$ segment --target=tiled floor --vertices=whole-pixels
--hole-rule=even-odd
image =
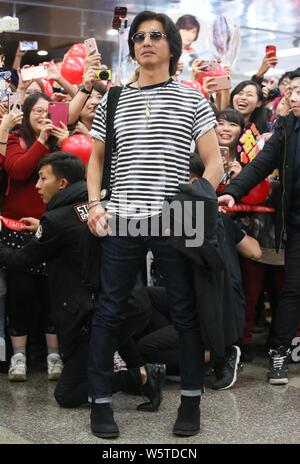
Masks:
[[[136,405],[140,402],[141,398],[120,394],[116,395],[114,402],[115,416],[120,428],[121,437],[113,443],[142,443],[173,444],[184,443],[188,444],[203,443],[300,443],[300,364],[290,365],[290,380],[287,386],[271,386],[266,381],[267,360],[258,356],[253,363],[245,365],[236,385],[230,390],[219,392],[207,389],[202,401],[201,433],[195,437],[180,439],[172,436],[171,430],[176,414],[179,398],[179,388],[177,384],[167,384],[163,402],[159,411],[155,413],[143,413],[136,411]],[[94,437],[89,431],[89,406],[65,411],[57,405],[53,396],[55,383],[48,381],[44,372],[36,368],[29,373],[27,383],[12,383],[7,380],[7,375],[0,373],[0,443],[112,443]]]

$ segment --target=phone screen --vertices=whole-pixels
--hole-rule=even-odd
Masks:
[[[48,107],[48,115],[52,122],[55,127],[61,128],[61,122],[67,126],[68,122],[68,118],[69,104],[66,102],[49,102]]]
[[[8,113],[12,111],[14,108],[14,111],[19,112],[17,111],[22,111],[22,107],[20,103],[18,103],[19,97],[19,93],[17,92],[10,92],[12,93],[8,93]]]
[[[20,46],[19,44],[20,51],[33,51],[38,50],[38,42],[36,41],[20,41]]]
[[[4,97],[6,97],[11,81],[11,71],[0,71],[0,100],[3,100]]]

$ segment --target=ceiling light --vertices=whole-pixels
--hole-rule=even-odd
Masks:
[[[48,51],[44,50],[40,50],[36,53],[41,56],[45,56],[48,55]]]
[[[118,35],[118,31],[115,29],[111,29],[107,31],[107,34],[111,36]]]

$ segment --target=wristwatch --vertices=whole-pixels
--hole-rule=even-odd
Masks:
[[[88,95],[90,95],[92,91],[92,88],[90,91],[85,88],[84,85],[80,85],[79,87],[79,91],[84,93]]]

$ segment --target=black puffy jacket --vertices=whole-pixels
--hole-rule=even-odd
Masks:
[[[62,358],[66,359],[73,351],[81,337],[86,335],[94,310],[94,295],[82,284],[82,251],[80,243],[87,227],[87,199],[86,182],[82,181],[70,185],[65,189],[58,192],[49,203],[46,213],[41,217],[40,226],[35,237],[23,248],[19,250],[8,249],[5,245],[0,245],[0,263],[10,269],[22,270],[34,264],[46,261],[53,314]]]

